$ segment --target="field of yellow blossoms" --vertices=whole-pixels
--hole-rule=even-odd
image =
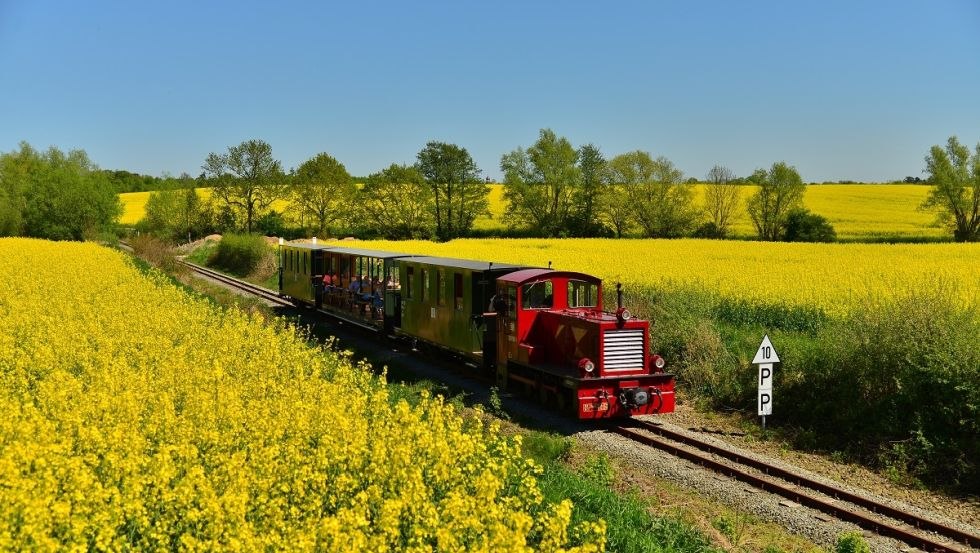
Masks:
[[[235,310],[224,311],[177,288],[159,276],[144,275],[120,253],[93,244],[55,243],[26,239],[0,239],[0,417],[0,550],[70,549],[408,551],[560,551],[576,543],[580,551],[602,550],[604,523],[570,524],[571,504],[544,505],[534,477],[539,468],[521,455],[519,439],[502,437],[495,428],[472,417],[463,419],[440,399],[425,397],[415,406],[391,400],[385,382],[342,356],[314,349],[282,323],[268,324]]]
[[[805,207],[829,220],[841,239],[867,240],[879,237],[941,237],[950,235],[947,230],[934,225],[935,214],[917,209],[926,198],[929,187],[920,185],[874,184],[840,185],[809,185],[804,200]],[[476,218],[475,227],[484,231],[504,228],[503,216],[506,209],[502,184],[491,185],[489,214]],[[134,225],[143,217],[150,191],[119,194],[125,210],[119,222],[126,226]],[[742,189],[742,206],[735,214],[732,229],[734,236],[754,237],[756,233],[744,208],[744,202],[757,188],[745,185]],[[287,201],[281,200],[273,203],[273,209],[289,214],[290,205]],[[704,185],[695,185],[697,206],[703,204]],[[210,188],[198,188],[203,200],[211,196]]]
[[[969,305],[980,301],[980,244],[814,244],[682,239],[668,240],[643,239],[464,239],[443,243],[420,241],[358,241],[359,246],[415,254],[466,258],[546,267],[550,261],[555,268],[587,272],[605,280],[607,294],[619,280],[629,294],[642,294],[650,290],[693,288],[752,303],[763,303],[819,309],[830,315],[847,313],[853,305],[878,297],[907,292],[910,288],[942,286],[952,289]],[[334,244],[350,246],[351,242],[343,241]]]

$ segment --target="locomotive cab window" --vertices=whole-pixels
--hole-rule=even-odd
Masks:
[[[593,307],[597,306],[598,288],[597,284],[577,280],[568,280],[568,304],[569,308],[584,307]]]
[[[521,289],[522,305],[522,309],[545,309],[553,307],[553,285],[551,280],[539,281],[523,285]]]

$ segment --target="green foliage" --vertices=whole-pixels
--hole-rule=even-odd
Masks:
[[[260,234],[267,236],[284,236],[288,231],[286,223],[283,214],[273,210],[265,213],[256,220],[255,225],[256,231]]]
[[[955,241],[972,242],[980,240],[980,142],[971,157],[968,147],[960,144],[957,137],[953,136],[948,139],[945,150],[937,145],[932,147],[925,159],[929,176],[928,180],[933,186],[923,207],[937,210],[940,222],[952,228]]]
[[[130,239],[129,243],[137,257],[162,270],[169,274],[173,274],[179,272],[182,268],[173,251],[167,243],[153,236],[144,234]]]
[[[538,431],[528,431],[524,436],[522,444],[522,451],[539,463],[544,464],[554,462],[558,462],[567,460],[570,454],[574,443],[572,439],[564,436]]]
[[[290,193],[293,203],[301,214],[314,222],[315,235],[325,237],[330,224],[346,224],[352,205],[356,202],[357,189],[351,177],[342,163],[326,153],[321,153],[301,164],[293,178]],[[282,235],[281,231],[273,235]]]
[[[213,252],[208,264],[223,271],[243,277],[253,273],[264,259],[273,255],[272,251],[261,236],[255,235],[249,235],[225,234]]]
[[[634,151],[614,157],[609,163],[610,178],[613,183],[623,186],[628,204],[638,225],[647,237],[677,237],[692,231],[696,220],[696,212],[693,204],[694,192],[692,185],[683,182],[683,175],[670,160],[662,156],[653,159],[648,152]]]
[[[835,548],[835,553],[871,553],[870,547],[859,532],[846,532],[839,536],[836,543]]]
[[[634,493],[623,495],[617,494],[607,486],[575,473],[556,463],[545,464],[545,471],[537,480],[547,502],[554,502],[569,498],[574,502],[572,517],[573,522],[602,518],[607,524],[607,550],[623,553],[642,552],[713,552],[718,550],[712,547],[708,539],[694,526],[674,518],[658,518],[650,515],[647,502]]]
[[[611,486],[615,480],[615,470],[611,463],[607,453],[600,452],[588,457],[579,469],[580,474],[591,481],[604,486]]]
[[[598,147],[593,144],[587,144],[580,147],[578,151],[578,163],[581,173],[581,184],[575,192],[574,208],[569,220],[569,236],[588,237],[609,236],[610,232],[600,219],[601,194],[607,184],[608,176],[608,163]]]
[[[626,300],[636,314],[651,319],[651,349],[667,358],[670,370],[678,375],[678,386],[717,408],[734,408],[752,412],[755,406],[754,368],[749,362],[763,334],[768,333],[778,348],[783,362],[776,368],[777,401],[775,423],[797,427],[798,446],[826,449],[886,470],[895,480],[906,483],[927,482],[944,487],[975,492],[980,489],[980,340],[980,313],[976,307],[964,307],[958,290],[941,282],[911,284],[887,297],[869,296],[847,316],[831,317],[822,311],[725,299],[699,288],[634,291]]]
[[[636,222],[634,210],[625,185],[607,184],[600,193],[598,210],[600,219],[610,228],[614,231],[616,237],[620,238],[634,229]]]
[[[0,235],[21,235],[58,240],[78,240],[108,234],[121,212],[121,205],[104,173],[98,170],[83,150],[71,150],[67,154],[53,147],[41,154],[25,142],[21,142],[19,150],[0,155]]]
[[[502,419],[509,420],[509,416],[503,406],[502,400],[499,394],[499,390],[496,386],[492,386],[489,392],[488,405],[489,413]]]
[[[251,233],[256,214],[266,209],[275,201],[284,197],[287,193],[286,178],[282,171],[280,161],[273,159],[271,146],[265,141],[252,139],[228,148],[227,154],[209,153],[202,168],[208,184],[212,187],[214,196],[219,199],[229,210],[241,211],[245,217],[245,231]]]
[[[733,513],[719,516],[712,520],[712,526],[728,538],[732,545],[736,547],[740,545],[748,524],[752,520],[749,515],[742,513]]]
[[[393,164],[387,168],[369,176],[360,195],[360,200],[355,207],[358,215],[355,226],[367,234],[376,235],[389,239],[429,238],[434,231],[434,201],[432,189],[415,166]]]
[[[801,207],[806,187],[796,169],[782,161],[774,164],[769,170],[759,169],[749,177],[749,181],[759,186],[759,190],[748,200],[747,209],[751,219],[759,235],[762,240],[775,241],[781,239],[784,233],[789,213],[795,208]]]
[[[416,167],[424,177],[432,192],[436,237],[441,240],[448,240],[464,236],[470,231],[476,218],[489,212],[489,186],[479,178],[481,172],[467,150],[457,145],[434,141],[430,141],[417,155]]]
[[[500,168],[504,175],[504,198],[507,203],[506,218],[511,227],[527,226],[543,236],[569,236],[569,221],[575,211],[576,194],[582,183],[582,172],[578,164],[578,152],[566,138],[557,136],[551,129],[541,129],[537,142],[525,150],[521,147],[502,156]]]
[[[782,239],[788,242],[835,242],[837,233],[827,219],[802,208],[798,208],[791,211],[787,217],[785,232]]]
[[[151,193],[147,200],[144,217],[136,226],[141,232],[148,233],[173,243],[188,241],[206,234],[211,231],[211,215],[207,205],[201,199],[195,189],[193,187],[180,190],[170,190]]]

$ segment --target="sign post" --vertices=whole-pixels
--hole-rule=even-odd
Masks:
[[[774,363],[778,363],[780,360],[769,338],[765,335],[755,356],[752,363],[758,365],[758,415],[761,416],[762,428],[765,429],[766,425],[766,416],[772,414],[773,394],[772,388]]]

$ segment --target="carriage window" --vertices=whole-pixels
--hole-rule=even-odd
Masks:
[[[421,271],[422,290],[421,297],[422,301],[427,301],[429,297],[429,271],[424,268]]]
[[[595,307],[597,304],[598,288],[596,284],[577,280],[568,280],[568,305],[570,308],[583,307]]]
[[[410,266],[406,268],[406,299],[413,299],[414,281],[414,267]]]
[[[303,258],[302,262],[303,266],[303,275],[307,274],[308,260],[307,252],[305,250],[303,253]]]
[[[553,288],[552,281],[548,280],[546,281],[539,281],[528,284],[522,286],[522,309],[532,309],[551,308],[553,304]]]
[[[391,289],[400,289],[400,274],[396,267],[390,267],[386,283],[386,288]]]
[[[454,273],[454,282],[453,286],[454,294],[454,305],[456,310],[464,310],[463,293],[463,275],[460,273]]]
[[[436,282],[437,305],[444,306],[446,303],[446,296],[445,289],[446,285],[445,280],[445,269],[437,269]]]

